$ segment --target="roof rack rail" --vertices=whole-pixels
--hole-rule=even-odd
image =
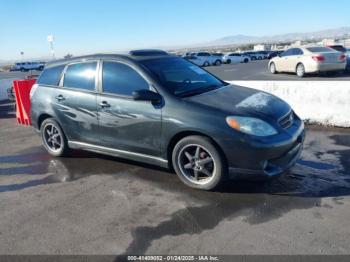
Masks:
[[[138,50],[132,50],[128,53],[131,55],[136,56],[150,56],[165,55],[169,55],[166,51],[155,49],[142,49]]]

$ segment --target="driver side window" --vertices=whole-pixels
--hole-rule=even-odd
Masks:
[[[103,63],[102,84],[102,88],[104,93],[109,93],[126,96],[132,96],[132,92],[135,91],[145,89],[149,89],[149,85],[145,79],[137,72],[129,66],[123,63],[108,61],[104,61]]]

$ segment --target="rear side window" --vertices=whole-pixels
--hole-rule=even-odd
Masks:
[[[133,91],[144,89],[149,89],[149,85],[143,77],[131,67],[122,63],[105,61],[103,64],[103,71],[102,80],[103,92],[116,94],[120,95],[131,96]]]
[[[95,84],[96,74],[97,62],[87,62],[83,63],[80,63],[72,64],[68,66],[64,77],[64,82],[63,86],[65,87],[82,89],[91,91],[95,90]]]
[[[62,66],[57,66],[48,68],[44,70],[37,81],[37,83],[43,85],[58,86],[59,82],[60,81],[62,72],[65,66],[66,65],[60,65]]]
[[[281,54],[282,57],[289,56],[293,55],[294,49],[289,49],[287,50]]]

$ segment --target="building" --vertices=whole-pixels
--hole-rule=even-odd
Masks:
[[[335,45],[335,40],[333,39],[324,39],[321,41],[322,45],[326,46]]]
[[[296,41],[290,45],[293,47],[298,47],[302,46],[302,41],[300,40]]]
[[[267,51],[271,50],[271,45],[263,44],[256,44],[258,45],[254,45],[254,51]]]

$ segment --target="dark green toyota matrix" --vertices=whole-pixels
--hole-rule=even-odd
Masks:
[[[287,103],[276,97],[267,93],[252,89],[228,84],[188,61],[159,50],[136,50],[124,55],[108,54],[101,54],[56,61],[48,64],[31,91],[31,118],[34,128],[40,132],[44,146],[52,156],[63,156],[71,149],[81,149],[106,154],[174,169],[181,180],[188,186],[205,190],[211,190],[217,187],[228,178],[240,177],[269,178],[283,173],[295,164],[301,152],[304,138],[304,124]]]

